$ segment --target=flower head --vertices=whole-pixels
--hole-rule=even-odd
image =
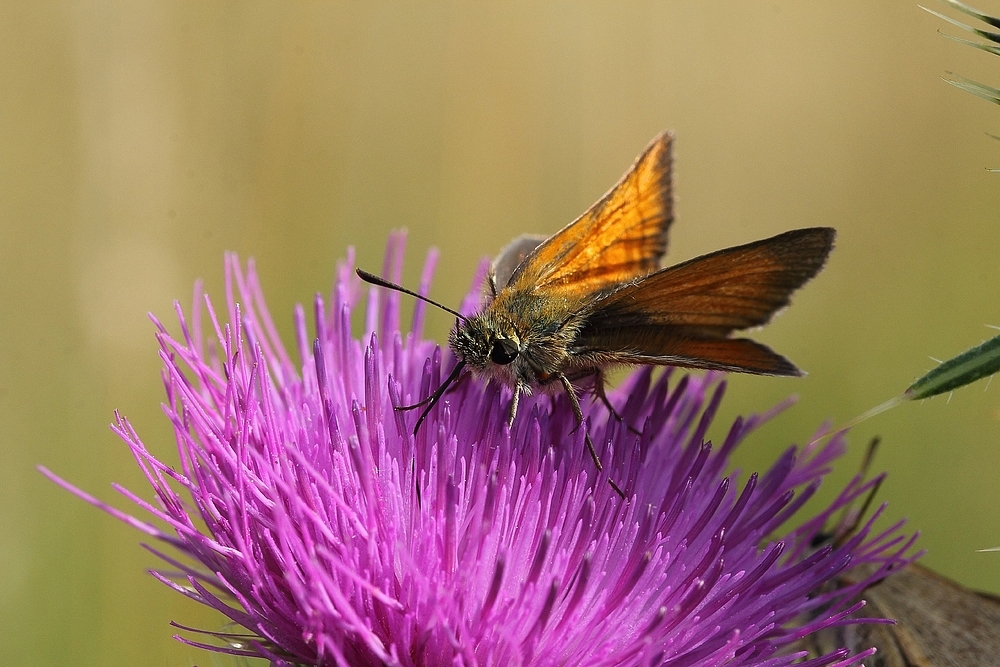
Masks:
[[[598,404],[584,410],[605,471],[594,469],[566,397],[527,398],[511,431],[506,427],[508,389],[466,378],[449,391],[414,436],[416,414],[393,409],[428,396],[456,361],[420,335],[425,305],[417,302],[409,334],[400,334],[399,294],[369,289],[363,338],[351,336],[351,313],[363,290],[348,261],[340,270],[329,307],[317,296],[312,335],[302,307],[295,312],[299,364],[279,341],[252,264],[244,270],[234,256],[227,257],[226,312],[196,305],[176,338],[159,325],[169,419],[173,422],[181,461],[179,471],[167,467],[148,450],[126,419],[119,417],[112,428],[127,442],[157,495],[155,504],[121,491],[167,527],[145,523],[75,491],[182,553],[182,559],[156,552],[185,576],[154,575],[186,596],[216,609],[250,634],[211,633],[216,651],[267,658],[277,665],[671,665],[787,665],[801,659],[794,646],[804,635],[841,622],[860,607],[850,601],[869,581],[906,562],[910,540],[895,526],[876,535],[868,522],[842,542],[816,548],[817,537],[832,514],[866,492],[871,485],[856,478],[826,510],[783,537],[774,534],[808,499],[845,445],[841,436],[786,451],[770,470],[742,481],[726,470],[731,450],[767,416],[738,419],[718,446],[703,440],[725,388],[718,376],[635,373],[610,395],[624,417],[621,423]],[[845,568],[861,563],[881,565],[871,578],[848,588],[828,587]],[[391,240],[385,271],[398,280],[403,243],[400,235]],[[860,659],[842,650],[802,664],[849,665]],[[431,255],[420,288],[426,292],[434,262]],[[621,485],[627,498],[623,501],[606,481]],[[479,300],[470,295],[462,312],[473,310]],[[202,338],[203,315],[213,335]]]

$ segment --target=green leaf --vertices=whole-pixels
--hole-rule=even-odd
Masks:
[[[992,87],[977,83],[954,74],[955,79],[943,79],[948,83],[972,94],[996,104],[1000,104],[1000,90]]]
[[[983,22],[998,28],[1000,28],[1000,18],[993,17],[985,14],[957,0],[941,0],[945,3],[958,10]]]
[[[909,386],[903,394],[903,398],[910,400],[924,399],[959,388],[1000,371],[1000,334],[944,362]]]
[[[921,8],[935,16],[959,28],[972,33],[996,43],[1000,43],[1000,34],[979,29],[972,27],[926,7],[921,6]],[[991,25],[1000,26],[995,23],[998,19],[991,17],[960,3],[947,0],[941,0],[944,2]]]

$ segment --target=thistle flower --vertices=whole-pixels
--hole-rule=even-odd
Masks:
[[[467,379],[448,392],[414,437],[415,413],[393,410],[428,395],[456,361],[421,336],[424,305],[417,302],[409,334],[399,333],[399,295],[369,289],[363,338],[351,337],[351,313],[362,292],[349,260],[340,269],[329,307],[317,296],[311,337],[302,307],[295,312],[298,366],[279,341],[252,263],[244,270],[232,255],[226,264],[226,312],[219,314],[197,289],[194,310],[175,339],[158,323],[167,399],[165,410],[175,429],[181,467],[173,471],[149,451],[125,418],[118,416],[112,428],[127,443],[155,492],[155,504],[117,488],[165,527],[139,520],[57,480],[84,498],[180,552],[180,558],[152,550],[181,574],[152,573],[169,587],[222,613],[242,633],[210,632],[183,641],[230,654],[266,658],[274,665],[589,665],[810,665],[852,665],[872,651],[850,657],[846,648],[805,662],[794,646],[810,633],[842,623],[864,603],[851,604],[865,586],[907,562],[913,539],[900,534],[900,523],[875,535],[872,518],[843,542],[815,548],[829,517],[867,492],[872,484],[855,478],[829,507],[781,538],[773,536],[809,499],[845,445],[842,435],[785,452],[769,471],[740,480],[726,470],[732,450],[770,414],[736,420],[718,447],[703,440],[724,392],[720,376],[632,375],[610,397],[620,408],[622,423],[598,403],[586,409],[589,428],[605,466],[596,471],[565,397],[528,398],[511,431],[506,427],[508,389]],[[830,587],[841,571],[859,564],[876,564],[875,574],[851,587]],[[403,245],[401,235],[392,237],[384,272],[398,281]],[[425,265],[421,288],[426,293],[434,263],[433,254]],[[201,336],[205,314],[214,334],[210,343]],[[618,498],[607,479],[622,486],[628,499]],[[479,303],[473,294],[462,306],[468,313]]]

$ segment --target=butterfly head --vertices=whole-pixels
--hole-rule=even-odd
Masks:
[[[510,374],[510,367],[518,357],[521,347],[520,338],[512,327],[499,325],[493,318],[485,315],[479,315],[458,322],[449,337],[449,343],[454,352],[464,360],[475,371],[484,371],[501,376]]]

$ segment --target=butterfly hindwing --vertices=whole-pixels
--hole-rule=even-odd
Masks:
[[[508,284],[511,277],[527,256],[546,240],[545,236],[529,234],[525,234],[516,238],[505,247],[491,263],[489,280],[491,288],[494,294]]]
[[[658,327],[630,327],[624,330],[600,331],[586,337],[573,352],[582,360],[595,359],[596,364],[659,365],[781,376],[794,376],[803,374],[792,362],[764,345],[745,338],[714,338],[702,336],[693,336],[686,332]]]

